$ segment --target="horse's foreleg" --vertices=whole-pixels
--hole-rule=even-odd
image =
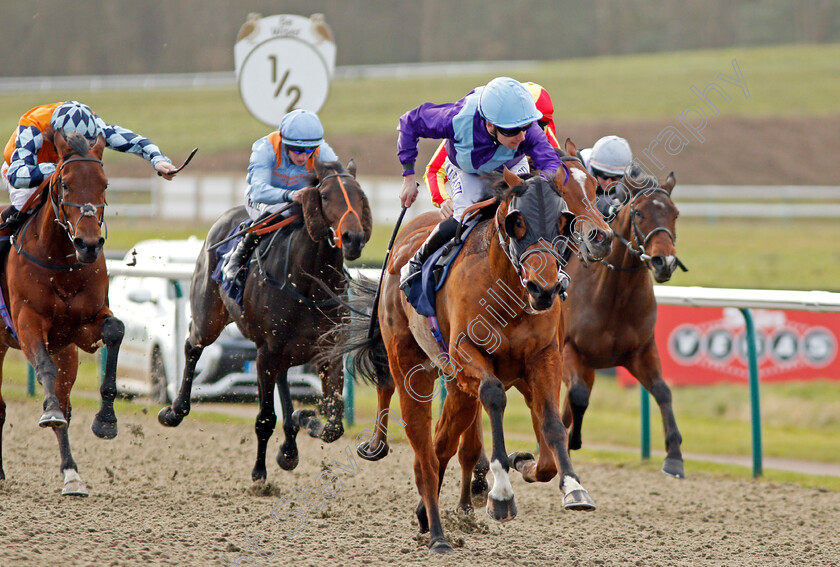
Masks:
[[[488,373],[481,382],[478,393],[481,403],[488,415],[491,427],[492,447],[490,462],[490,470],[494,477],[493,486],[488,495],[487,512],[493,519],[502,522],[515,518],[517,511],[515,503],[513,490],[509,476],[510,464],[505,448],[503,425],[503,418],[506,405],[506,396],[504,387],[499,379]]]
[[[38,343],[31,353],[31,358],[27,356],[34,369],[36,376],[43,386],[44,390],[43,412],[38,424],[43,427],[63,428],[67,426],[67,421],[61,409],[59,401],[56,395],[55,386],[57,375],[57,369],[56,365],[48,353],[43,343]]]
[[[594,383],[594,370],[584,365],[577,350],[573,344],[567,342],[564,347],[563,354],[563,360],[564,368],[563,379],[566,384],[567,388],[563,411],[563,423],[569,430],[569,449],[576,450],[582,448],[582,425],[584,414],[588,407],[592,387]]]
[[[78,473],[78,468],[72,456],[69,440],[69,426],[72,410],[70,403],[70,393],[76,378],[78,367],[78,351],[75,345],[69,345],[54,355],[57,368],[56,393],[63,413],[67,420],[68,427],[53,429],[58,441],[61,459],[60,470],[64,480],[62,495],[69,496],[88,496],[87,488]]]
[[[388,455],[389,451],[389,446],[388,421],[390,410],[390,403],[394,393],[395,389],[392,381],[388,386],[382,387],[377,386],[377,412],[374,429],[369,439],[364,441],[356,442],[357,454],[362,458],[369,461],[376,461],[381,459]]]
[[[564,508],[576,510],[595,510],[595,504],[587,492],[581,485],[577,476],[574,472],[568,450],[568,442],[567,431],[560,418],[558,404],[561,385],[562,359],[559,351],[546,348],[530,366],[531,370],[528,377],[528,387],[521,389],[531,410],[535,432],[539,438],[541,450],[540,458],[535,466],[526,459],[514,458],[514,465],[528,479],[532,472],[534,481],[546,482],[559,472],[561,478],[560,487],[564,494]]]
[[[109,439],[116,437],[118,432],[117,421],[113,406],[116,395],[116,373],[119,351],[125,330],[124,324],[118,319],[112,316],[104,319],[102,326],[102,339],[107,350],[104,377],[100,387],[101,407],[91,424],[91,430],[98,438]]]
[[[0,344],[0,480],[6,479],[3,467],[2,450],[2,434],[6,416],[6,404],[2,396],[2,372],[3,362],[8,348],[4,345]]]
[[[676,478],[685,478],[684,464],[681,451],[682,438],[676,423],[672,405],[672,397],[671,390],[662,378],[661,364],[655,343],[651,341],[648,345],[639,350],[626,366],[627,370],[634,376],[646,390],[652,394],[660,409],[664,432],[667,455],[663,463],[662,472]]]
[[[191,391],[196,365],[205,346],[194,346],[198,344],[193,337],[192,332],[185,342],[184,350],[185,354],[185,364],[182,382],[177,396],[172,405],[162,408],[158,414],[158,420],[162,425],[172,427],[178,426],[186,415],[190,413],[190,405]]]

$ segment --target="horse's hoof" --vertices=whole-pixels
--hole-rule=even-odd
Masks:
[[[592,511],[596,509],[596,505],[585,489],[578,489],[570,492],[564,496],[563,503],[564,508],[568,510],[583,511]]]
[[[433,542],[430,542],[429,551],[430,554],[453,554],[454,550],[447,540],[444,537]]]
[[[508,455],[511,468],[517,470],[522,476],[525,481],[531,483],[536,482],[536,479],[534,475],[536,460],[534,455],[529,452],[513,452]]]
[[[492,495],[488,497],[486,509],[488,515],[493,519],[500,522],[504,522],[509,521],[515,518],[517,514],[517,510],[513,496],[510,500],[495,500]]]
[[[471,485],[471,495],[474,497],[485,497],[489,491],[489,485],[486,478],[473,478]]]
[[[298,466],[299,462],[299,455],[296,453],[292,455],[286,455],[282,449],[277,453],[276,460],[281,469],[288,471],[294,470]]]
[[[373,462],[380,460],[389,454],[389,447],[387,442],[380,443],[376,451],[371,451],[369,441],[365,441],[357,446],[357,453],[362,459]]]
[[[684,462],[680,459],[666,458],[663,463],[662,470],[663,473],[674,478],[683,479],[685,478],[684,466]]]
[[[300,427],[306,429],[310,437],[316,438],[320,438],[326,428],[317,417],[315,411],[311,409],[301,408],[294,411],[292,415],[293,422]]]
[[[52,410],[52,409],[44,412],[40,418],[39,422],[39,426],[43,428],[49,427],[59,429],[67,427],[68,423],[62,412],[59,410]]]
[[[183,419],[183,416],[179,416],[171,407],[164,407],[159,411],[158,416],[158,420],[161,425],[169,427],[175,427],[179,425]]]
[[[110,423],[108,422],[101,421],[97,414],[91,424],[91,430],[96,436],[102,439],[114,439],[118,434],[118,426],[116,421]]]
[[[79,480],[77,481],[72,481],[65,483],[62,492],[62,496],[76,496],[85,497],[90,496],[83,481]]]
[[[62,492],[62,496],[76,496],[87,497],[89,494],[84,483],[75,469],[66,469],[64,472],[64,484]]]
[[[267,477],[267,472],[265,468],[254,468],[252,472],[252,482],[264,482]]]
[[[343,424],[339,423],[333,427],[329,422],[322,428],[319,437],[326,443],[331,443],[342,437],[344,432]],[[309,423],[310,425],[316,420],[320,425],[320,420],[311,419]]]

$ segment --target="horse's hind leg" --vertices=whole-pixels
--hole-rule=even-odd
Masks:
[[[564,373],[563,378],[567,386],[567,392],[564,402],[562,423],[569,429],[569,449],[576,450],[582,448],[582,425],[584,414],[588,407],[591,392],[594,381],[594,370],[585,366],[573,345],[566,343],[563,353]]]
[[[78,368],[78,351],[75,345],[70,345],[57,353],[54,358],[58,369],[56,384],[56,394],[59,400],[62,411],[66,417],[68,427],[53,429],[58,441],[61,460],[60,470],[64,480],[62,495],[69,496],[88,496],[88,492],[84,483],[78,473],[78,469],[71,452],[69,440],[69,425],[71,418],[70,392],[75,381]]]
[[[2,396],[2,371],[3,363],[8,347],[4,345],[0,344],[0,480],[6,479],[3,467],[2,450],[2,434],[6,416],[6,404]]]
[[[311,437],[319,438],[328,444],[341,437],[344,433],[343,420],[344,411],[343,390],[343,368],[341,364],[325,363],[318,366],[318,371],[322,383],[323,397],[320,403],[321,411],[327,418],[327,424],[321,423],[314,411],[307,409],[300,409],[294,412],[294,420],[298,425],[307,429]]]
[[[97,437],[105,439],[114,439],[118,434],[117,419],[113,406],[116,395],[116,372],[118,356],[125,329],[124,324],[118,319],[114,317],[106,317],[102,325],[102,338],[107,350],[104,378],[100,388],[101,407],[91,424],[91,430]]]
[[[357,454],[362,458],[369,461],[376,461],[381,459],[388,455],[389,451],[389,446],[388,421],[390,410],[390,402],[395,390],[393,382],[387,385],[382,387],[377,386],[377,413],[374,429],[370,438],[367,440],[357,444]]]
[[[465,511],[471,510],[473,506],[486,506],[487,496],[489,488],[486,478],[489,468],[489,462],[483,449],[481,415],[480,410],[472,423],[462,435],[458,456],[462,472],[462,479],[459,503],[460,508]]]
[[[654,342],[650,342],[647,346],[639,350],[625,367],[640,383],[646,390],[652,394],[660,409],[663,424],[667,454],[663,463],[662,472],[676,478],[685,478],[684,464],[681,451],[682,438],[676,423],[672,405],[672,397],[670,389],[662,378],[661,365],[656,346]]]

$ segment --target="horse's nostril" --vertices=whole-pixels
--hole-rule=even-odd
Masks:
[[[664,257],[660,256],[655,256],[651,259],[651,263],[653,267],[658,269],[664,267],[665,263]]]

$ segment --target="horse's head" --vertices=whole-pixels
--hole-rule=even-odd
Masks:
[[[597,199],[596,195],[597,181],[586,169],[577,157],[577,148],[571,140],[567,138],[564,152],[558,150],[562,160],[562,165],[557,171],[554,181],[561,195],[567,203],[569,209],[575,217],[571,231],[581,260],[587,262],[604,258],[611,252],[613,231],[603,218],[597,207]]]
[[[105,239],[102,233],[102,227],[104,220],[105,192],[108,182],[103,170],[102,155],[106,143],[103,136],[99,136],[92,146],[81,133],[73,133],[66,136],[57,131],[54,135],[54,142],[57,152],[60,157],[54,173],[49,180],[49,193],[56,221],[66,232],[74,247],[77,260],[82,263],[93,263],[101,252]]]
[[[501,246],[517,273],[524,288],[528,291],[530,312],[545,311],[551,307],[557,295],[564,292],[570,280],[562,269],[562,256],[558,248],[573,217],[566,207],[564,202],[550,182],[544,178],[536,176],[524,180],[505,168],[503,178],[490,185],[496,198],[500,203],[495,220]]]
[[[332,247],[341,249],[346,260],[355,260],[360,256],[363,248],[371,236],[372,226],[372,218],[368,199],[355,178],[356,170],[354,161],[350,160],[345,169],[339,162],[320,162],[313,156],[312,161],[315,172],[313,186],[304,190],[302,203],[305,224],[310,237],[316,242],[326,238]]]
[[[676,233],[675,224],[680,212],[670,197],[677,181],[672,171],[660,187],[655,177],[646,175],[639,170],[633,169],[623,180],[630,193],[630,200],[625,207],[629,218],[631,251],[638,254],[652,271],[656,281],[660,283],[668,281],[677,267],[682,265],[676,255]]]

